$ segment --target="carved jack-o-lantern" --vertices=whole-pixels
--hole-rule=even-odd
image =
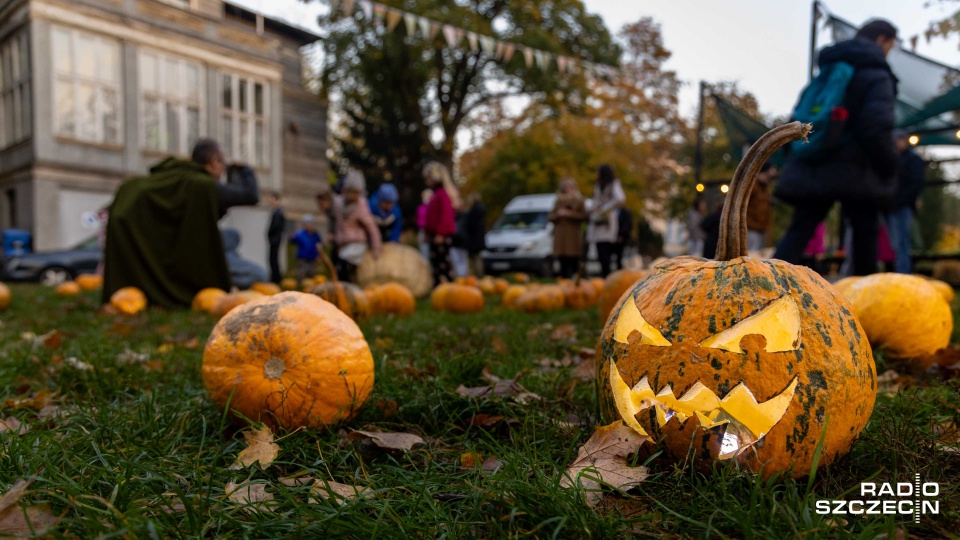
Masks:
[[[870,346],[846,299],[811,270],[780,261],[746,258],[745,205],[760,167],[778,146],[806,134],[806,128],[796,123],[775,129],[760,139],[738,168],[723,214],[717,261],[682,256],[660,264],[621,299],[605,326],[599,345],[598,378],[601,408],[605,421],[624,420],[629,427],[662,443],[665,455],[680,461],[692,453],[700,463],[730,459],[767,475],[791,471],[797,477],[810,472],[820,439],[824,444],[818,465],[830,463],[847,451],[874,409],[877,376]]]

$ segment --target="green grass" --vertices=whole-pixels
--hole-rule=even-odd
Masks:
[[[576,380],[570,367],[546,371],[536,362],[595,346],[601,328],[594,311],[531,315],[502,310],[494,302],[478,315],[436,315],[425,305],[410,319],[376,318],[362,325],[376,361],[376,389],[356,419],[332,431],[279,434],[280,456],[268,469],[229,470],[244,445],[241,428],[228,420],[207,398],[199,376],[202,346],[214,323],[206,315],[153,311],[127,320],[96,313],[95,295],[63,300],[36,286],[16,286],[12,308],[3,313],[0,329],[0,401],[46,392],[54,393],[61,415],[42,421],[33,409],[4,404],[0,417],[16,417],[29,426],[26,434],[0,433],[0,493],[22,477],[35,479],[23,504],[48,503],[62,520],[50,536],[146,538],[174,537],[485,538],[532,536],[540,538],[692,537],[701,538],[890,538],[900,530],[922,537],[946,537],[960,531],[960,457],[938,447],[934,425],[960,421],[960,384],[919,376],[917,385],[892,396],[881,395],[867,429],[847,457],[809,479],[770,481],[723,466],[707,474],[650,461],[653,476],[626,495],[608,494],[598,507],[589,507],[578,492],[559,488],[560,476],[597,424],[594,383]],[[915,472],[940,485],[940,513],[913,525],[911,516],[846,517],[844,522],[814,513],[815,500],[857,495],[860,481],[911,481]],[[546,400],[524,406],[509,400],[472,401],[455,393],[458,385],[482,386],[484,368],[505,379],[522,373],[521,384]],[[373,489],[372,495],[340,504],[332,499],[309,503],[308,487],[285,487],[278,478],[300,473]],[[405,454],[376,451],[345,439],[347,430],[370,428],[418,433],[427,443]],[[267,483],[276,505],[255,512],[225,500],[227,483]],[[503,466],[493,474],[461,468],[461,455],[470,452],[498,458]],[[575,342],[551,340],[549,331],[530,332],[546,323],[576,325]],[[60,329],[63,343],[55,350],[23,337],[26,331],[37,335]],[[492,427],[478,427],[470,420],[480,413],[505,419]],[[149,355],[148,364],[117,360],[127,350]],[[73,367],[67,357],[93,365],[89,371]],[[376,403],[394,400],[399,406],[395,412]]]

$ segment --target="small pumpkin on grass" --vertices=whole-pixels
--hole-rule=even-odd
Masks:
[[[227,295],[226,291],[218,288],[205,288],[198,292],[193,299],[191,307],[193,311],[200,311],[213,314],[218,301],[222,298]]]
[[[5,309],[9,307],[11,300],[11,292],[8,286],[0,281],[0,309]]]
[[[528,274],[524,273],[517,272],[517,273],[512,274],[511,278],[514,283],[521,284],[527,284],[531,282],[531,278]]]
[[[590,281],[577,276],[574,280],[562,287],[565,297],[565,304],[567,308],[580,310],[597,305],[598,294],[593,285]]]
[[[884,348],[892,357],[915,359],[921,362],[933,361],[931,355],[948,345],[953,328],[952,311],[942,294],[930,280],[911,275],[892,273],[882,273],[863,277],[850,286],[845,296],[849,299],[854,311],[872,346]]]
[[[431,306],[434,310],[452,313],[472,313],[481,311],[485,305],[484,297],[480,289],[470,286],[446,283],[438,286],[431,295]]]
[[[142,311],[147,307],[147,299],[144,293],[139,289],[133,286],[121,288],[112,294],[110,300],[110,304],[120,312],[127,315],[133,315]]]
[[[293,278],[285,278],[281,280],[280,287],[283,291],[293,291],[297,290],[297,280]]]
[[[418,250],[404,244],[388,242],[383,245],[379,257],[374,259],[371,253],[367,253],[356,271],[356,280],[358,285],[363,288],[389,283],[398,283],[406,287],[418,298],[426,297],[431,292],[433,285],[431,270],[429,265]]]
[[[404,286],[398,283],[389,283],[373,287],[364,291],[370,299],[371,311],[375,314],[394,314],[403,316],[412,314],[416,309],[416,299],[411,291]]]
[[[515,309],[517,300],[527,289],[527,288],[521,285],[511,285],[502,293],[501,302],[502,306]]]
[[[484,295],[491,296],[497,294],[495,280],[490,276],[486,276],[478,281],[477,286],[481,291]]]
[[[76,277],[75,281],[82,290],[89,291],[97,290],[102,288],[103,282],[102,276],[95,274],[81,274]]]
[[[598,291],[598,309],[601,320],[606,321],[614,307],[618,302],[624,293],[631,288],[631,286],[649,273],[644,271],[623,270],[619,270],[610,274],[604,281],[603,285]]]
[[[222,317],[238,307],[252,301],[264,297],[263,293],[247,290],[245,291],[232,292],[219,297],[214,303],[211,314],[217,317]]]
[[[510,284],[506,279],[499,278],[494,279],[494,284],[495,294],[503,295],[510,286]]]
[[[63,296],[74,296],[80,294],[82,290],[80,286],[77,282],[73,281],[67,281],[60,284],[56,287],[54,291],[56,295]]]
[[[531,288],[529,286],[526,291],[517,298],[516,303],[517,308],[530,313],[539,312],[555,311],[563,308],[566,302],[566,296],[562,288],[556,285],[541,285],[543,286]]]
[[[336,271],[326,254],[322,252],[321,256],[327,266],[331,277],[329,281],[313,286],[309,292],[331,303],[352,319],[359,322],[369,317],[370,313],[370,304],[368,298],[360,288],[353,284],[339,281]]]
[[[659,442],[666,458],[680,462],[692,454],[697,463],[708,466],[717,460],[738,463],[767,477],[779,472],[805,478],[815,468],[835,461],[848,450],[868,421],[876,398],[876,373],[871,348],[850,304],[838,291],[810,269],[776,260],[761,260],[747,256],[746,204],[761,167],[779,146],[805,136],[810,128],[796,122],[778,127],[761,137],[745,156],[736,173],[722,213],[717,260],[681,256],[661,263],[622,296],[605,325],[598,347],[597,376],[603,422],[622,420],[637,432]]]
[[[315,296],[297,292],[285,292],[274,296],[263,296],[228,313],[214,327],[203,353],[202,380],[212,400],[223,410],[228,406],[235,416],[289,430],[326,427],[351,418],[368,397],[374,385],[374,363],[368,344],[356,323],[333,305]]]
[[[250,286],[250,290],[255,291],[267,296],[278,294],[283,291],[281,289],[277,284],[268,282],[257,282]]]

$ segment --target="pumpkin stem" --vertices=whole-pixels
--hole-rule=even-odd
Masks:
[[[747,212],[748,201],[761,168],[777,149],[790,142],[801,139],[805,140],[812,127],[811,125],[794,122],[774,128],[758,139],[744,155],[735,173],[722,211],[720,227],[720,235],[715,258],[719,261],[727,261],[748,255]]]
[[[326,252],[321,250],[319,254],[330,275],[330,280],[335,283],[338,282],[338,276],[334,265],[330,259]]]

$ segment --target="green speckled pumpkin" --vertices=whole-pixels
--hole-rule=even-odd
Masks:
[[[723,214],[717,261],[684,256],[663,262],[622,297],[606,324],[598,346],[598,391],[604,423],[620,419],[661,445],[667,457],[682,461],[692,451],[699,465],[727,459],[769,476],[776,472],[804,476],[812,470],[815,450],[822,436],[824,451],[817,465],[829,464],[848,450],[869,419],[875,401],[876,373],[870,345],[848,302],[833,287],[809,269],[774,260],[758,260],[746,256],[745,206],[760,167],[777,147],[806,133],[806,127],[796,123],[774,129],[757,142],[738,169]]]

